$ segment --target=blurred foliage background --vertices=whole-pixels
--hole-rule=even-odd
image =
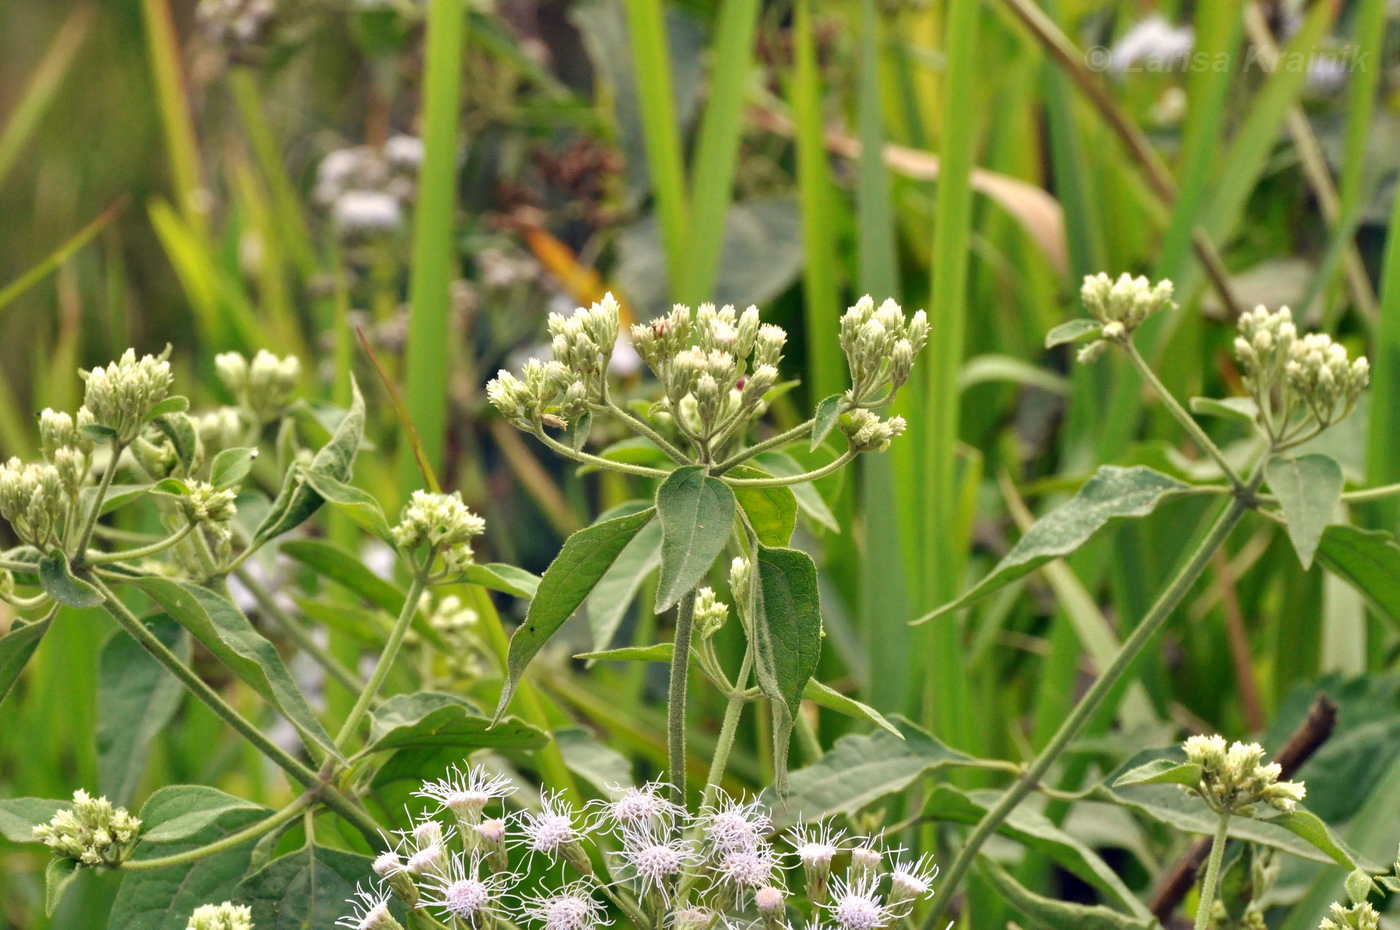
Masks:
[[[1210,469],[1123,365],[1085,368],[1042,346],[1044,331],[1072,315],[1084,273],[1129,271],[1176,279],[1181,310],[1142,340],[1181,397],[1237,391],[1229,321],[1242,307],[1283,305],[1375,359],[1375,386],[1365,410],[1328,438],[1354,483],[1400,481],[1400,249],[1386,257],[1400,140],[1400,11],[1384,0],[925,0],[495,0],[204,0],[12,0],[0,7],[0,288],[0,351],[0,454],[32,452],[37,409],[78,406],[78,368],[171,343],[183,383],[197,400],[219,400],[214,353],[265,348],[305,359],[308,432],[327,405],[345,402],[352,371],[370,396],[374,450],[361,455],[356,481],[393,507],[422,479],[386,381],[399,387],[436,473],[488,518],[488,557],[542,571],[565,534],[646,488],[573,471],[502,424],[484,402],[484,381],[541,348],[545,315],[616,291],[639,321],[677,301],[755,303],[793,334],[785,371],[795,385],[772,409],[778,428],[843,384],[835,319],[862,292],[929,309],[934,337],[903,405],[911,433],[846,481],[823,481],[805,500],[800,541],[822,564],[829,679],[888,713],[903,712],[966,751],[1024,759],[1051,734],[1082,684],[1145,608],[1201,522],[1206,502],[1181,502],[995,597],[955,624],[905,625],[981,576],[1031,519],[1074,489],[1101,460],[1209,478]],[[1062,775],[1066,787],[1122,761],[1130,745],[1206,729],[1282,742],[1319,688],[1341,701],[1343,734],[1303,773],[1323,815],[1369,855],[1386,862],[1400,835],[1400,695],[1396,620],[1317,567],[1302,573],[1280,528],[1257,520],[1240,529],[1097,732],[1116,726],[1139,740],[1088,740]],[[0,716],[0,794],[52,796],[98,783],[98,651],[111,629],[103,619],[76,614],[56,627]],[[652,772],[664,760],[658,682],[643,668],[576,669],[561,660],[538,672],[557,720],[582,722]],[[278,791],[189,703],[156,741],[142,791],[173,779]],[[1162,833],[1107,814],[1067,825],[1106,850],[1140,891],[1174,850]],[[0,844],[0,926],[43,927],[37,853]],[[114,887],[87,877],[51,925],[93,927]],[[1301,865],[1286,888],[1324,906],[1337,872]],[[749,733],[733,768],[739,785],[763,783],[763,734]],[[1073,895],[1074,880],[1028,858],[1025,881]],[[291,576],[284,583],[311,616],[329,593]],[[621,640],[650,641],[649,610],[622,625]],[[1397,512],[1379,504],[1354,518],[1395,531]],[[647,395],[639,364],[614,372],[629,394]],[[720,706],[700,700],[695,725],[713,731]],[[1221,443],[1245,439],[1242,425],[1211,422]],[[852,724],[821,718],[824,745]]]

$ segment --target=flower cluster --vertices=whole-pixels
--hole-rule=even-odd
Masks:
[[[726,604],[718,600],[712,588],[706,586],[698,589],[693,622],[703,638],[710,638],[721,629],[729,618],[729,609]]]
[[[532,360],[526,364],[520,378],[503,369],[487,386],[488,399],[508,419],[527,429],[545,420],[557,426],[580,417],[605,399],[607,369],[617,342],[620,328],[620,307],[610,292],[602,300],[588,308],[580,308],[570,315],[550,313],[548,323],[553,359],[548,363]]]
[[[35,826],[33,831],[35,838],[51,848],[56,855],[71,859],[85,866],[114,868],[122,863],[136,843],[142,821],[130,815],[124,808],[115,808],[105,797],[93,798],[83,789],[74,792],[72,808],[61,810],[46,824]]]
[[[151,413],[168,395],[174,380],[167,357],[169,350],[158,357],[147,355],[138,359],[133,349],[129,349],[116,361],[80,374],[86,381],[84,403],[95,425],[111,432],[119,443],[126,444],[135,439]]]
[[[1330,915],[1322,919],[1318,930],[1378,930],[1380,923],[1380,913],[1368,902],[1363,900],[1348,907],[1334,901],[1330,907]]]
[[[295,356],[279,357],[265,350],[259,350],[251,362],[237,352],[220,353],[215,359],[215,366],[220,379],[247,412],[260,424],[277,420],[286,413],[294,397],[301,374],[301,363]]]
[[[419,490],[413,493],[409,503],[404,507],[398,524],[392,530],[393,539],[401,552],[409,553],[426,546],[433,555],[441,556],[446,571],[452,575],[460,575],[473,560],[471,540],[485,533],[485,521],[466,507],[458,491],[450,495]]]
[[[217,539],[228,539],[231,535],[229,524],[236,513],[236,492],[232,489],[219,489],[206,482],[196,481],[188,484],[188,492],[180,500],[181,507],[189,522],[208,527]]]
[[[1186,740],[1183,748],[1189,761],[1201,766],[1200,794],[1213,810],[1223,813],[1249,814],[1254,803],[1263,802],[1281,812],[1293,811],[1305,795],[1305,787],[1301,782],[1279,781],[1281,770],[1277,763],[1263,764],[1263,747],[1255,743],[1234,742],[1228,745],[1222,736],[1194,736]]]
[[[815,917],[825,915],[841,930],[877,930],[909,915],[916,901],[928,895],[935,871],[927,859],[897,860],[886,867],[887,853],[869,840],[850,840],[828,826],[800,827],[788,837],[789,853],[773,847],[773,823],[762,803],[723,796],[694,814],[671,801],[662,783],[615,789],[610,797],[577,810],[557,795],[545,794],[537,807],[508,815],[495,809],[515,788],[506,780],[473,766],[424,785],[418,796],[437,802],[438,812],[421,817],[374,866],[385,887],[359,892],[352,915],[341,922],[354,930],[394,930],[400,926],[388,911],[391,897],[411,908],[430,908],[448,923],[490,930],[507,922],[550,930],[591,930],[609,923],[603,897],[612,902],[641,930],[683,927],[704,930],[719,921],[758,921],[768,930],[788,928],[789,895],[786,878],[790,866],[799,869]],[[558,880],[520,891],[537,858],[563,870]],[[848,860],[848,867],[833,874],[837,860]],[[519,851],[514,866],[506,849]],[[436,818],[450,816],[450,827]]]
[[[203,905],[195,909],[188,923],[186,930],[253,930],[254,926],[250,908],[226,901],[218,905]]]
[[[1154,285],[1146,278],[1141,276],[1135,278],[1125,273],[1115,281],[1103,273],[1085,277],[1081,289],[1081,299],[1089,313],[1100,323],[1099,338],[1082,347],[1077,358],[1081,363],[1089,363],[1097,359],[1110,343],[1123,343],[1150,316],[1162,310],[1173,307],[1174,284],[1168,280],[1163,280]]]
[[[1323,333],[1299,335],[1288,307],[1271,312],[1261,306],[1240,316],[1234,348],[1244,374],[1245,383],[1260,410],[1264,425],[1274,440],[1292,438],[1312,423],[1315,430],[1322,430],[1349,416],[1370,378],[1369,361],[1363,356],[1351,361],[1345,348]],[[1294,421],[1301,414],[1302,422],[1296,425]]]
[[[417,173],[423,157],[423,146],[420,138],[404,135],[390,137],[380,151],[367,145],[335,150],[324,157],[318,168],[315,198],[328,209],[336,226],[348,237],[363,237],[397,232],[403,226],[405,210],[415,197]]]
[[[47,462],[25,464],[15,456],[0,466],[0,514],[11,526],[21,542],[46,551],[58,545],[73,496],[66,488],[64,478],[56,466]]]
[[[878,406],[889,402],[893,392],[908,381],[915,358],[925,346],[928,334],[927,314],[921,310],[907,320],[901,307],[893,299],[886,299],[877,310],[872,298],[866,295],[841,317],[839,341],[848,363],[852,384],[849,396],[853,403],[864,406]]]

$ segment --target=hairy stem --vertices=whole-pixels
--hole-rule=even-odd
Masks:
[[[1126,353],[1145,381],[1153,390],[1171,415],[1177,420],[1193,439],[1216,463],[1236,490],[1244,488],[1244,481],[1226,459],[1223,453],[1205,431],[1164,385],[1142,356],[1133,342],[1129,339],[1124,345]]]
[[[549,436],[540,424],[535,424],[531,431],[539,440],[556,453],[579,462],[596,466],[607,470],[616,471],[643,477],[664,478],[670,473],[661,469],[627,463],[611,461],[585,452],[577,452]]]
[[[1122,645],[1112,661],[1075,706],[1048,743],[1019,779],[1007,789],[971,832],[948,871],[933,905],[922,923],[923,930],[940,926],[955,891],[969,870],[980,849],[1020,802],[1032,791],[1095,713],[1144,648],[1154,637],[1209,564],[1211,559],[1249,508],[1250,497],[1262,479],[1262,470],[1252,478],[1242,494],[1236,495],[1216,520],[1198,547]]]
[[[108,552],[92,551],[85,553],[82,558],[82,562],[87,565],[104,564],[133,560],[148,557],[159,553],[176,545],[185,539],[198,526],[193,521],[188,523],[176,533],[145,546],[128,550]]]
[[[111,454],[110,459],[97,487],[90,512],[85,519],[84,525],[70,554],[75,557],[86,553],[95,527],[101,515],[103,504],[113,482],[124,446],[114,440],[110,444]]]
[[[797,439],[810,432],[815,423],[814,419],[810,419],[797,426],[747,448],[718,464],[712,473],[716,475],[721,475],[750,458],[763,452]]]
[[[425,579],[431,568],[435,554],[431,549],[421,568],[414,573],[403,607],[369,681],[360,692],[356,702],[335,739],[336,747],[343,751],[358,729],[389,673],[419,605],[419,600],[425,585]]]
[[[684,806],[686,802],[686,718],[687,678],[693,631],[693,621],[697,592],[693,589],[681,597],[678,607],[673,652],[671,661],[668,706],[668,763],[674,803]]]
[[[735,686],[729,697],[720,733],[712,757],[702,803],[702,807],[713,804],[727,767],[729,757],[734,743],[743,709],[750,699],[747,693],[747,683],[753,662],[753,654],[751,646],[746,651]]]
[[[1195,921],[1194,930],[1208,930],[1211,921],[1225,848],[1228,840],[1229,810],[1220,813],[1216,832],[1213,841],[1206,871],[1203,882]]]
[[[748,488],[784,487],[796,484],[817,480],[839,470],[855,458],[859,453],[853,449],[849,449],[839,457],[823,467],[797,475],[768,478],[753,478],[747,479],[725,478],[721,479],[731,487]]]
[[[309,808],[315,799],[315,791],[307,791],[288,806],[266,818],[210,844],[169,856],[127,861],[121,864],[119,871],[128,872],[142,872],[187,865],[221,852],[234,848],[268,833],[297,818],[304,810]]]

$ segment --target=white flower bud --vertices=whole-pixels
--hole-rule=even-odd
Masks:
[[[392,530],[393,539],[401,551],[411,551],[423,546],[428,546],[441,555],[448,567],[463,568],[472,557],[470,541],[485,532],[485,521],[465,506],[458,491],[450,495],[419,490],[414,492],[402,512],[399,523]]]
[[[1292,811],[1305,794],[1305,786],[1299,782],[1279,782],[1281,770],[1277,764],[1262,763],[1264,751],[1260,744],[1236,742],[1227,746],[1222,736],[1192,736],[1183,745],[1188,761],[1199,765],[1202,771],[1199,791],[1210,807],[1219,812],[1248,813],[1256,802],[1262,801],[1281,811]]]
[[[80,789],[73,794],[73,807],[59,811],[48,823],[33,827],[34,838],[52,849],[56,855],[68,858],[88,867],[115,868],[121,864],[134,846],[139,835],[141,821],[128,813],[126,809],[113,807],[105,797],[94,799],[85,791]]]
[[[120,443],[128,443],[135,439],[150,412],[167,397],[173,381],[170,366],[164,354],[159,357],[147,355],[137,359],[134,350],[128,349],[119,359],[106,366],[79,373],[86,380],[84,405],[90,412],[96,425],[112,430]]]
[[[251,909],[245,906],[235,905],[231,902],[226,901],[218,905],[203,905],[195,909],[188,923],[186,930],[253,930]]]
[[[713,637],[723,626],[729,617],[729,609],[727,605],[716,598],[715,593],[709,586],[698,589],[693,621],[703,638]]]

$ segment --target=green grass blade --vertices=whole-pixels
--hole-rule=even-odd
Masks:
[[[641,110],[650,180],[667,262],[668,288],[677,300],[684,279],[689,235],[685,174],[675,102],[663,0],[624,0]]]
[[[967,308],[967,286],[972,197],[971,179],[977,135],[977,47],[980,9],[977,0],[950,0],[945,34],[946,74],[940,130],[941,168],[935,212],[929,342],[925,360],[929,373],[925,403],[924,445],[929,483],[925,570],[933,580],[934,600],[941,603],[956,595],[963,556],[963,541],[955,534],[961,485],[958,463],[960,390],[958,381],[963,361]],[[930,674],[925,697],[933,731],[952,745],[971,749],[973,738],[967,670],[963,667],[960,624],[949,621],[934,624],[930,639]]]
[[[0,290],[0,313],[16,299],[56,270],[120,215],[128,201],[123,197],[34,267]]]
[[[1400,481],[1400,449],[1394,441],[1400,426],[1400,194],[1394,201],[1388,234],[1382,282],[1381,306],[1371,358],[1372,376],[1369,434],[1366,471],[1368,482],[1375,486]],[[1391,498],[1373,504],[1371,512],[1377,526],[1394,530],[1400,522],[1400,500]]]
[[[795,60],[790,97],[796,132],[797,164],[805,258],[803,279],[805,304],[804,329],[808,346],[808,379],[811,398],[820,399],[846,388],[843,359],[838,340],[838,321],[841,310],[833,230],[835,211],[828,168],[823,118],[822,93],[812,26],[811,0],[796,0],[793,36]]]
[[[450,285],[458,273],[454,232],[457,199],[457,172],[462,54],[466,18],[463,0],[432,0],[428,13],[422,116],[424,150],[415,215],[412,266],[409,295],[410,315],[405,362],[405,402],[412,412],[429,470],[440,473],[443,467],[447,418],[450,298]],[[413,444],[404,440],[398,454],[398,482],[402,500],[423,483]]]
[[[208,236],[208,222],[200,200],[202,185],[198,146],[180,63],[180,52],[173,18],[167,0],[143,0],[142,5],[152,82],[155,90],[175,200],[185,223],[203,240]]]
[[[85,4],[73,9],[64,22],[45,55],[38,65],[0,133],[0,185],[4,182],[20,153],[33,135],[63,83],[75,56],[85,39],[92,20],[93,9]]]
[[[688,254],[678,292],[678,300],[691,304],[710,300],[723,248],[733,178],[744,119],[745,96],[752,70],[752,52],[759,7],[759,0],[724,0],[719,11],[710,79],[709,100],[702,120],[693,164]]]

